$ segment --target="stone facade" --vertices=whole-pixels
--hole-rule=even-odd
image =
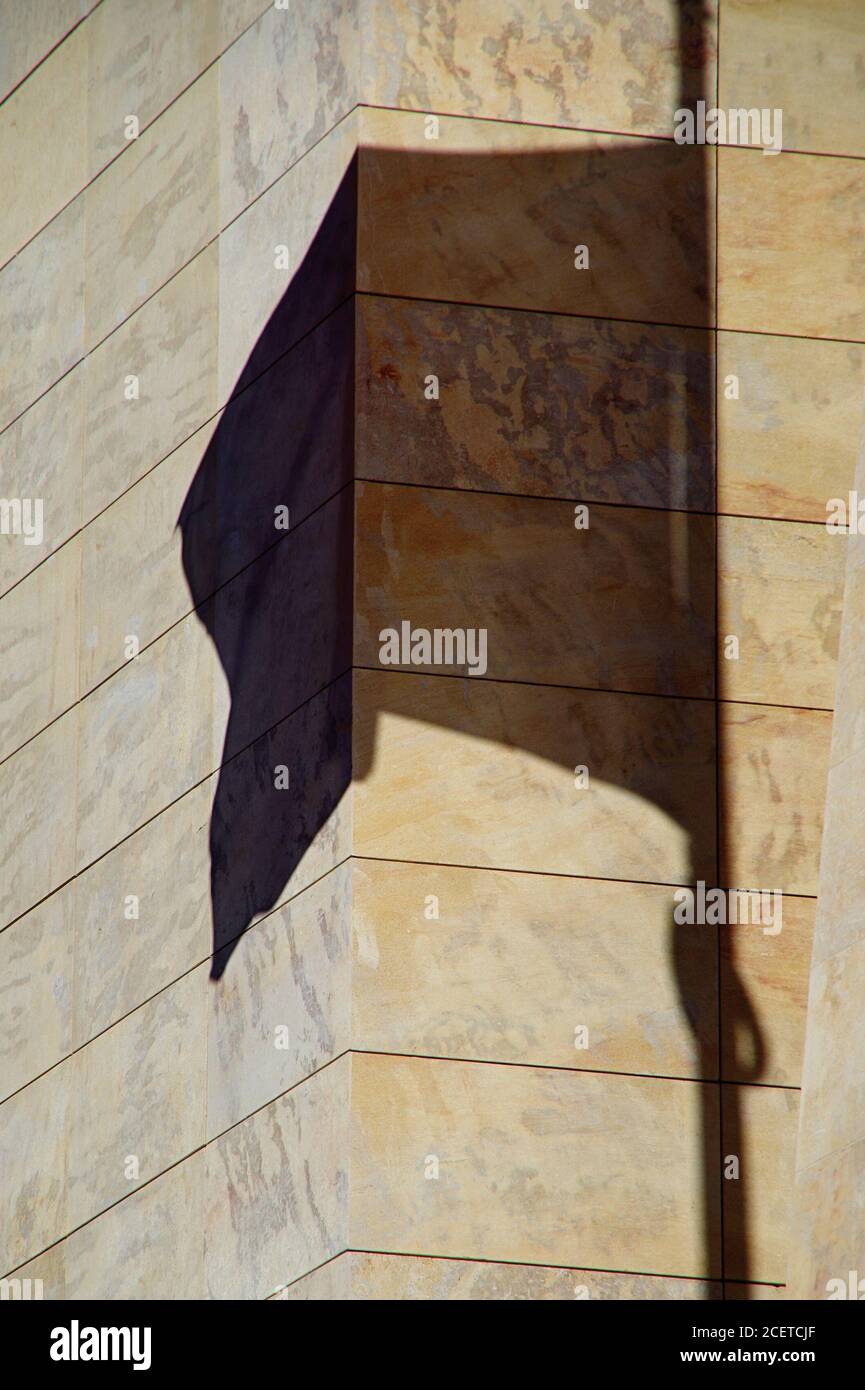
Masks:
[[[0,5],[0,176],[18,191],[0,218],[0,497],[42,507],[29,535],[6,507],[0,550],[0,1273],[42,1279],[46,1298],[774,1298],[809,1291],[853,1267],[864,1219],[856,1179],[865,1140],[855,1023],[863,970],[853,827],[861,740],[861,548],[826,530],[826,503],[854,486],[865,351],[865,132],[855,68],[865,62],[865,29],[857,0],[765,0],[409,3],[405,0],[107,0]],[[676,111],[707,104],[783,110],[783,150],[677,143]],[[783,928],[677,921],[676,890],[696,883],[783,893]],[[382,658],[382,632],[485,632],[484,670]],[[815,954],[811,963],[827,773],[829,794]],[[806,1099],[795,1153],[809,984]]]

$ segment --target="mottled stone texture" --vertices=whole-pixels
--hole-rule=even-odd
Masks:
[[[791,1280],[811,1292],[855,1266],[862,1235],[862,1066],[855,1039],[864,978],[861,866],[851,846],[863,782],[863,542],[845,543],[823,527],[827,501],[852,487],[863,366],[862,135],[854,94],[863,41],[852,4],[765,3],[592,0],[587,10],[549,0],[321,0],[280,9],[264,0],[0,2],[0,183],[18,189],[0,223],[0,1269],[43,1279],[47,1298],[744,1299],[784,1295],[812,936],[814,948]],[[732,105],[785,105],[783,154],[673,142],[676,107],[716,94]],[[676,892],[697,882],[783,893],[783,924],[681,921]],[[382,631],[484,629],[484,665],[403,652],[383,665]],[[31,545],[14,525],[13,499],[42,499],[45,523]],[[826,779],[830,792],[814,933]]]
[[[820,891],[811,972],[803,1082],[803,1100],[796,1159],[796,1181],[789,1275],[791,1294],[803,1298],[837,1297],[837,1279],[849,1290],[852,1271],[860,1270],[865,1242],[865,1105],[861,1018],[865,976],[865,918],[860,847],[865,763],[865,734],[862,717],[862,671],[865,664],[865,568],[861,536],[846,541],[847,564],[836,709],[828,778],[820,876]],[[865,468],[861,462],[855,479],[859,489],[865,487]]]

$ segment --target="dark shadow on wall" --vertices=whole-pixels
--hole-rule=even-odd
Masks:
[[[520,305],[533,286],[522,289],[519,236],[511,258],[507,230],[529,221],[543,229],[551,254],[572,257],[574,243],[591,241],[595,297],[583,308],[577,270],[560,302],[542,304],[545,311],[698,326],[713,324],[710,177],[713,152],[654,140],[516,155],[449,153],[442,142],[419,152],[380,149],[353,162],[289,286],[261,333],[193,481],[180,516],[184,570],[199,616],[213,641],[228,682],[231,702],[210,828],[214,980],[224,973],[238,938],[253,921],[299,887],[312,854],[337,855],[340,799],[370,768],[376,737],[359,739],[352,723],[356,420],[358,180],[367,177],[388,195],[391,217],[362,232],[380,263],[417,262],[417,298],[425,299],[425,265],[470,267],[486,288],[484,301]],[[633,473],[650,480],[651,506],[704,514],[704,545],[679,545],[675,526],[656,576],[656,632],[642,628],[637,641],[656,648],[655,692],[694,695],[692,700],[609,699],[592,739],[592,776],[642,796],[684,830],[690,846],[690,881],[718,882],[717,763],[714,511],[714,360],[708,331],[702,350],[684,352],[685,402],[659,369],[634,393],[618,367],[588,390],[579,363],[559,360],[532,383],[557,393],[560,428],[552,443],[567,482],[560,495],[591,504],[610,500],[609,475],[623,437],[639,444],[645,422],[648,449]],[[721,1028],[750,1039],[740,1081],[759,1079],[765,1047],[743,985],[730,965],[719,1022],[719,946],[716,928],[677,926],[671,918],[669,960],[695,1040],[696,1077],[718,1084]],[[707,1269],[742,1282],[750,1277],[744,1192],[736,1190],[736,1216],[722,1237],[722,1154],[743,1153],[736,1088],[712,1083],[703,1087],[703,1226]],[[401,481],[448,484],[468,469],[442,434],[418,432],[415,420]],[[392,480],[399,443],[396,400],[390,424],[363,416],[366,477]],[[682,105],[695,103],[701,66],[699,5],[682,4]],[[560,732],[539,722],[520,729],[523,750],[571,771],[578,757]],[[679,615],[702,653],[685,691],[669,633]],[[526,475],[546,462],[502,420],[502,436],[512,464]],[[629,636],[625,590],[620,635],[587,615],[581,638],[600,652]],[[483,738],[486,682],[470,680],[474,734]],[[505,485],[477,462],[476,489],[532,492],[534,488]],[[437,703],[442,725],[463,731],[462,704]],[[483,625],[450,610],[439,615],[441,627]],[[386,713],[393,679],[414,680],[408,673],[382,682],[377,715]],[[364,401],[391,410],[386,394],[365,391]],[[288,770],[290,794],[275,786],[276,768]],[[275,527],[279,508],[289,508],[289,531]],[[449,342],[450,362],[460,364],[463,344]],[[500,321],[488,315],[488,338]]]

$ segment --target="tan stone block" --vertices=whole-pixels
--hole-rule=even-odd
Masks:
[[[808,1004],[808,1027],[803,1077],[803,1111],[797,1163],[800,1168],[809,1168],[829,1154],[855,1145],[865,1138],[865,1118],[863,1112],[865,1085],[859,1056],[853,1042],[860,1030],[862,991],[865,980],[865,940],[860,940],[814,965]]]
[[[219,762],[219,747],[227,695],[210,639],[196,616],[191,615],[90,694],[80,707],[81,730],[78,775],[78,823],[77,866],[80,871],[211,773]]]
[[[222,47],[226,48],[250,25],[263,13],[262,0],[221,0]]]
[[[865,1143],[859,1142],[843,1151],[829,1154],[810,1167],[797,1171],[788,1275],[789,1297],[799,1299],[849,1299],[853,1290],[857,1302],[862,1299],[862,1235],[865,1225]]]
[[[77,643],[81,562],[79,538],[75,536],[0,600],[0,759],[5,759],[76,702],[78,694]]]
[[[847,569],[843,605],[843,617],[838,659],[837,686],[837,707],[833,724],[831,764],[834,768],[865,750],[865,636],[865,566],[858,564],[854,543],[859,537],[838,535],[833,538],[847,553]]]
[[[862,115],[860,74],[865,60],[865,37],[858,0],[824,0],[817,13],[808,0],[763,0],[758,5],[746,0],[727,0],[720,8],[720,107],[783,108],[783,148],[836,154],[865,155],[865,122]]]
[[[358,118],[353,114],[325,137],[220,235],[219,330],[219,400],[224,403],[239,387],[245,387],[353,293],[356,287],[355,256],[357,213],[356,162]]]
[[[587,529],[576,530],[572,503],[361,483],[357,489],[357,537],[354,644],[355,663],[373,668],[379,664],[383,630],[400,631],[403,620],[423,629],[484,629],[487,633],[486,675],[491,678],[661,694],[708,696],[712,693],[711,629],[714,621],[714,523],[707,518],[642,509],[591,507]]]
[[[723,698],[827,709],[833,708],[844,583],[845,547],[822,526],[792,521],[723,517],[718,520],[718,597],[719,683]],[[738,656],[727,660],[727,638],[738,637]]]
[[[202,73],[219,53],[221,34],[221,0],[199,0],[194,7],[171,0],[151,0],[143,7],[134,0],[111,0],[111,4],[98,6],[86,28],[90,58],[90,101],[87,158],[91,180],[117,155],[128,149],[124,123],[129,115],[136,115],[142,133],[167,106]]]
[[[858,160],[783,153],[769,158],[756,150],[725,148],[718,150],[719,325],[729,329],[861,340],[865,337],[865,166]]]
[[[717,1076],[717,939],[715,928],[673,928],[671,890],[646,886],[368,860],[352,862],[353,925],[352,1038],[355,1047],[368,1051],[690,1077]],[[578,1050],[576,1028],[586,1028],[589,1046]]]
[[[0,976],[3,980],[3,1003],[0,1015],[1,1099],[6,1097],[61,1060],[72,1048],[74,913],[74,887],[69,884],[0,933]]]
[[[218,78],[212,68],[196,82],[87,189],[86,328],[87,348],[92,349],[206,245],[218,231],[218,175],[215,134],[218,117]]]
[[[182,1159],[204,1143],[206,1054],[206,967],[202,967],[185,976],[93,1040],[62,1065],[78,1098],[87,1098],[70,1112],[67,1161],[68,1209],[69,1229],[76,1228]]]
[[[134,635],[143,650],[186,615],[194,605],[184,573],[181,553],[182,537],[177,521],[196,471],[209,446],[218,423],[218,417],[195,434],[85,527],[82,537],[80,680],[83,695],[125,665],[128,639]],[[129,564],[134,552],[136,564]]]
[[[6,263],[79,193],[87,181],[85,152],[86,144],[88,81],[88,42],[86,26],[78,27],[60,46],[0,108],[0,185],[10,191],[20,186],[26,169],[26,195],[7,199],[0,231],[0,266]]]
[[[724,1288],[724,1294],[725,1300],[743,1301],[785,1301],[787,1297],[787,1291],[784,1285],[776,1285],[753,1283],[740,1283],[725,1281]]]
[[[281,1286],[339,1253],[347,1244],[349,1184],[349,1108],[350,1058],[339,1059],[227,1132],[207,1147],[205,1258],[207,1296],[211,1298],[265,1298]]]
[[[21,524],[27,528],[18,534],[0,534],[0,592],[4,593],[63,544],[79,529],[83,443],[83,372],[80,364],[20,416],[13,425],[0,434],[0,473],[5,499],[26,502],[29,510],[22,510]],[[37,504],[41,501],[41,529]],[[16,522],[13,511],[10,524]]]
[[[786,896],[782,899],[780,932],[773,934],[776,923],[741,923],[721,927],[721,1009],[722,1077],[729,1081],[755,1081],[765,1084],[800,1086],[801,1079],[815,910],[815,900]]]
[[[669,135],[683,85],[694,94],[714,93],[716,10],[714,0],[704,7],[703,34],[699,35],[697,18],[688,11],[683,23],[672,0],[653,0],[637,8],[592,4],[578,12],[549,0],[527,5],[524,0],[418,10],[407,0],[366,0],[363,12],[364,56],[363,96],[368,103],[531,123]]]
[[[831,733],[832,716],[828,711],[788,709],[727,703],[720,706],[722,779],[721,828],[723,882],[730,886],[816,896],[825,791]]]
[[[227,970],[207,991],[208,1026],[207,1125],[208,1139],[222,1133],[323,1066],[350,1046],[351,987],[350,923],[352,876],[349,867],[339,867],[249,930],[237,943]]]
[[[66,1299],[137,1300],[165,1299],[172,1302],[203,1298],[203,1210],[206,1161],[203,1150],[190,1156],[79,1229],[62,1242]]]
[[[208,958],[212,945],[208,829],[215,782],[214,776],[185,795],[95,863],[75,880],[76,914],[74,1038],[78,1048]]]
[[[0,98],[4,97],[15,86],[61,42],[66,34],[92,9],[97,0],[30,0],[26,7],[22,7],[13,0],[5,0],[0,9]]]
[[[821,851],[818,927],[815,940],[814,963],[823,961],[865,938],[865,874],[854,828],[861,824],[865,781],[865,752],[856,754],[830,769],[827,784],[825,810],[825,823]]]
[[[415,674],[356,671],[355,676],[355,853],[369,856],[661,882],[691,882],[697,875],[711,880],[714,861],[714,735],[711,703],[547,688]],[[589,786],[577,787],[574,768],[589,768]]]
[[[76,797],[76,771],[78,711],[74,708],[5,761],[0,779],[0,927],[7,925],[69,879],[75,871]]]
[[[723,1181],[725,1269],[733,1281],[783,1282],[785,1278],[790,1229],[799,1097],[799,1091],[765,1086],[724,1086],[722,1090],[723,1151],[726,1163],[730,1154],[739,1157],[739,1178]]]
[[[359,96],[358,78],[361,38],[358,28],[356,0],[320,0],[313,10],[289,5],[281,8],[259,6],[260,16],[225,53],[219,64],[220,96],[220,226],[226,226],[355,106]]]
[[[364,295],[357,298],[357,474],[363,478],[582,500],[712,510],[711,341],[704,332],[455,304],[435,304]],[[426,400],[423,383],[430,373],[439,376],[439,401]]]
[[[704,1178],[702,1167],[704,1108],[700,1083],[358,1054],[352,1058],[351,1247],[460,1257],[470,1239],[474,1258],[612,1269],[624,1267],[701,1277],[716,1264],[705,1247],[700,1216]],[[718,1188],[712,1183],[709,1213],[709,1246],[715,1246]]]
[[[422,114],[364,110],[361,125],[358,288],[371,293],[698,326],[711,321],[714,284],[709,237],[713,163],[700,147],[476,120],[442,120],[439,141],[426,140]],[[589,267],[575,269],[575,247],[589,247]]]
[[[828,500],[846,496],[853,486],[865,375],[865,350],[856,345],[828,341],[776,337],[765,333],[753,334],[722,332],[718,334],[718,508],[723,512],[826,522]],[[727,377],[737,376],[739,399],[725,399]]]
[[[66,1166],[69,1116],[75,1100],[68,1069],[61,1067],[49,1072],[4,1102],[0,1108],[0,1163],[4,1175],[0,1190],[0,1267],[6,1274],[38,1254],[67,1228],[67,1203]]]
[[[64,1242],[61,1241],[28,1263],[18,1268],[13,1279],[20,1281],[20,1296],[24,1299],[43,1299],[47,1301],[65,1300]]]
[[[84,521],[88,523],[205,423],[216,411],[218,247],[208,246],[87,357],[86,463],[82,504]],[[125,399],[128,376],[138,377],[138,399]]]
[[[0,428],[5,427],[64,375],[84,354],[84,295],[85,199],[76,199],[9,263],[0,270]],[[20,349],[26,341],[26,352]]]
[[[535,1265],[512,1265],[480,1260],[433,1259],[413,1256],[348,1251],[274,1295],[274,1301],[354,1301],[375,1300],[398,1301],[491,1301],[656,1300],[667,1301],[719,1299],[720,1284],[680,1278],[672,1279],[575,1269],[566,1270]]]

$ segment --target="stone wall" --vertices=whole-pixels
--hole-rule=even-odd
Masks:
[[[0,535],[0,1054],[1,1272],[42,1278],[46,1297],[289,1298],[759,1298],[784,1296],[803,1039],[846,546],[825,529],[826,501],[853,484],[863,368],[863,133],[854,67],[865,41],[857,4],[616,2],[411,5],[405,0],[149,0],[0,6],[0,172],[15,191],[0,225],[0,497],[43,505],[42,533]],[[783,151],[677,144],[675,111],[703,97],[721,107],[783,108]],[[783,891],[783,930],[677,923],[674,891],[693,883]],[[381,632],[402,626],[486,631],[485,670],[382,663]],[[846,1133],[809,1152],[804,1166],[844,1148]]]

